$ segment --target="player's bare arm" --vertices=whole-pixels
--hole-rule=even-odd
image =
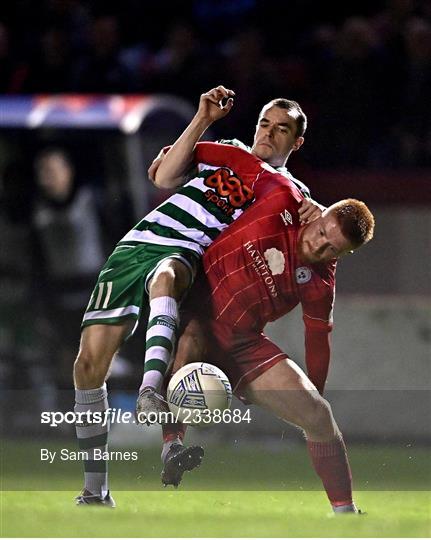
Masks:
[[[148,179],[153,183],[160,189],[171,189],[179,186],[186,182],[187,178],[194,176],[193,172],[197,168],[192,166],[186,173],[175,178],[170,179],[171,186],[168,187],[155,184],[155,176],[159,166],[163,159],[167,150],[163,148],[158,155],[153,161],[147,171]]]
[[[190,123],[166,154],[160,154],[149,168],[148,175],[157,187],[166,188],[174,188],[184,183],[186,174],[192,165],[193,159],[193,152],[196,144],[208,128],[216,121],[227,115],[230,111],[233,105],[233,96],[236,94],[231,90],[220,85],[206,93],[202,94],[200,98],[198,110]]]
[[[154,183],[155,181],[155,176],[158,168],[164,157],[164,150],[162,149],[157,156],[152,162],[147,172],[149,180]]]

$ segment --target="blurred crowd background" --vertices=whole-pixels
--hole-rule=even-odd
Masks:
[[[306,0],[190,0],[169,3],[134,0],[113,1],[97,0],[17,0],[2,3],[0,10],[0,91],[4,93],[148,93],[161,92],[179,95],[195,103],[200,92],[222,83],[236,90],[239,107],[223,125],[223,129],[235,131],[237,138],[250,140],[257,111],[264,102],[276,96],[294,96],[308,113],[314,131],[306,150],[308,159],[322,167],[335,165],[376,166],[431,165],[431,3],[427,0],[357,0],[341,3]]]
[[[17,0],[0,3],[0,93],[3,97],[30,94],[165,94],[175,96],[196,108],[200,94],[221,83],[236,91],[235,107],[225,119],[214,126],[208,138],[238,138],[251,145],[258,112],[268,100],[281,96],[299,101],[309,119],[306,143],[292,159],[291,171],[312,188],[312,193],[324,203],[349,195],[363,197],[378,214],[376,239],[368,249],[343,265],[339,283],[341,292],[373,296],[372,306],[354,326],[366,343],[367,331],[375,349],[353,348],[352,364],[372,361],[373,355],[391,358],[393,374],[409,354],[417,364],[413,386],[430,383],[425,362],[430,350],[431,322],[422,303],[388,302],[380,295],[412,295],[423,300],[431,296],[431,267],[425,262],[430,255],[431,149],[431,2],[427,0],[352,0],[344,3],[307,0],[187,0],[169,3],[144,0]],[[99,269],[116,242],[140,218],[130,176],[134,176],[135,186],[147,183],[146,168],[163,144],[171,143],[187,123],[163,114],[142,126],[136,139],[123,133],[110,131],[0,128],[0,388],[36,388],[43,408],[58,407],[58,389],[71,387],[71,368],[78,345],[80,320]],[[135,388],[141,368],[143,328],[121,354],[113,373],[112,386]],[[146,209],[153,206],[167,194],[144,189]],[[340,319],[346,321],[358,308],[349,303]],[[376,336],[392,336],[380,352]],[[395,341],[401,334],[405,336],[406,352]],[[341,344],[350,353],[351,343]],[[131,157],[136,171],[130,172]],[[383,369],[381,385],[387,380]]]

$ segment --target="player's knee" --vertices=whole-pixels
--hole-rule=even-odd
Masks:
[[[101,386],[104,382],[106,375],[105,369],[102,363],[93,355],[81,349],[74,364],[74,378],[79,387],[86,386],[93,388]]]
[[[175,271],[171,268],[167,267],[167,268],[158,271],[154,276],[151,281],[150,286],[150,293],[154,294],[159,292],[166,293],[170,292],[173,288],[175,281]]]
[[[323,432],[332,425],[332,413],[331,408],[328,402],[316,393],[316,395],[313,395],[307,408],[307,413],[304,420],[305,425],[300,427],[322,430]]]
[[[149,288],[150,298],[162,296],[170,296],[180,300],[190,283],[190,271],[181,261],[168,261],[160,267],[151,280]]]

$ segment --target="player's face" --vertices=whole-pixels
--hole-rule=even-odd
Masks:
[[[301,231],[298,241],[298,255],[303,262],[312,264],[317,263],[322,263],[339,258],[348,253],[352,250],[352,246],[342,233],[336,217],[330,212],[324,212],[321,217],[307,225]]]
[[[296,131],[297,127],[294,112],[275,106],[263,109],[259,117],[254,138],[252,153],[269,164],[274,167],[284,166],[288,157],[292,151],[297,151],[304,141],[303,137],[296,137]]]

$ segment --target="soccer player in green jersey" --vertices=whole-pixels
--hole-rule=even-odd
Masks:
[[[80,348],[74,368],[76,399],[75,411],[103,412],[108,409],[107,392],[105,381],[113,356],[127,337],[132,334],[138,322],[143,303],[149,298],[150,310],[146,340],[145,371],[137,406],[137,413],[164,412],[166,404],[159,392],[174,346],[175,335],[178,324],[178,304],[193,281],[198,262],[205,249],[229,223],[238,217],[253,200],[245,200],[243,205],[223,214],[220,208],[211,208],[205,198],[203,186],[212,167],[199,163],[199,173],[185,184],[179,191],[145,217],[120,241],[102,269],[83,318]],[[191,166],[195,145],[209,126],[229,113],[233,105],[233,91],[220,86],[201,96],[197,113],[189,125],[167,153],[160,156],[150,168],[149,174],[157,186],[173,188],[184,184]],[[306,117],[297,103],[285,100],[275,100],[264,107],[260,115],[251,152],[274,167],[284,167],[291,152],[300,149],[306,125]],[[77,499],[78,504],[102,503],[110,506],[114,504],[108,490],[106,461],[94,459],[94,450],[106,450],[109,425],[82,423],[77,425],[77,435],[80,449],[88,452],[88,458],[85,462],[85,489]],[[302,220],[311,219],[316,209],[313,205],[304,205]]]
[[[183,295],[191,277],[185,268],[184,261],[177,259],[166,260],[154,273],[149,284],[150,303],[151,309],[143,380],[138,401],[138,411],[148,411],[154,398],[154,392],[158,392],[165,372],[166,360],[171,355],[164,352],[172,349],[170,333],[165,327],[162,332],[151,326],[158,320],[153,318],[169,314],[177,325],[177,300]],[[219,141],[238,146],[252,153],[292,180],[305,195],[309,196],[308,188],[292,176],[285,167],[288,156],[302,146],[307,125],[307,119],[301,108],[296,102],[280,98],[272,101],[264,106],[259,116],[253,146],[248,147],[236,139]],[[192,165],[193,148],[207,128],[216,120],[228,113],[233,105],[233,92],[220,86],[201,96],[198,113],[184,132],[167,154],[161,153],[149,169],[149,176],[159,188],[174,188],[180,186],[186,181],[186,175]],[[320,209],[305,202],[303,209],[303,219],[311,218]],[[166,348],[153,349],[153,345],[162,343],[159,338],[163,335],[163,339],[169,338],[169,342],[165,341]],[[222,230],[219,226],[216,235]],[[227,100],[223,106],[222,100]],[[238,211],[234,217],[238,217]]]

